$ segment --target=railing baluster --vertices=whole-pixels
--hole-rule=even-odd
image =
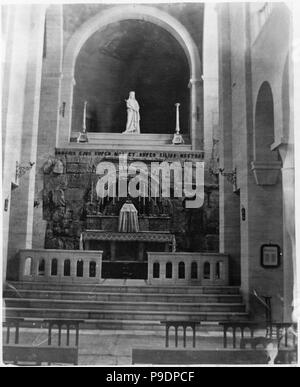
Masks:
[[[15,339],[15,344],[19,344],[19,323],[17,320],[16,324]]]
[[[226,348],[227,348],[227,328],[224,324],[223,329],[223,347]]]
[[[7,328],[6,340],[6,344],[9,344],[10,340],[10,323],[8,323]]]
[[[196,323],[194,323],[192,324],[193,336],[193,348],[197,347],[196,346]]]
[[[184,349],[186,346],[186,332],[187,326],[183,326],[183,343]]]
[[[76,335],[76,341],[75,341],[77,348],[79,345],[79,323],[77,323],[79,322],[75,323]]]
[[[68,322],[66,326],[67,326],[67,346],[69,346],[70,342],[70,326]]]
[[[58,346],[61,346],[61,338],[62,328],[62,324],[60,323],[58,323]]]
[[[51,345],[52,343],[52,324],[53,323],[49,322],[48,335],[48,345]]]
[[[169,327],[167,322],[166,324],[166,342],[165,344],[167,349],[169,346]]]
[[[235,350],[236,346],[236,327],[233,327],[233,347]]]
[[[175,347],[178,347],[178,326],[176,323],[175,328]]]

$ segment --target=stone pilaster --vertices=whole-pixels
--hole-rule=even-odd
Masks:
[[[16,137],[12,144],[6,136],[6,151],[12,155],[19,151],[19,155],[15,155],[15,162],[11,157],[11,165],[4,164],[4,168],[5,174],[10,173],[14,173],[15,177],[10,179],[5,175],[5,181],[15,183],[15,188],[11,196],[8,244],[7,256],[9,260],[14,258],[18,250],[22,248],[31,248],[32,242],[33,208],[34,201],[35,165],[20,178],[16,178],[16,162],[21,166],[28,166],[30,162],[35,164],[37,148],[38,118],[40,103],[40,90],[42,67],[42,55],[43,47],[45,6],[34,5],[29,7],[16,9],[16,26],[17,30],[22,30],[22,37],[16,33],[15,38],[12,44],[16,49],[20,44],[19,51],[20,58],[17,64],[13,60],[17,58],[12,58],[11,76],[17,80],[16,91],[19,95],[18,99],[14,99],[13,94],[9,94],[9,106],[16,107],[9,113],[16,124],[18,120],[20,125],[16,125],[14,130]],[[23,78],[21,82],[19,76],[22,68]],[[20,110],[18,115],[16,109]],[[15,64],[18,69],[13,66]]]
[[[46,51],[43,64],[41,91],[41,106],[39,118],[38,148],[36,162],[36,171],[35,198],[39,203],[34,212],[33,239],[32,243],[34,248],[43,248],[46,228],[46,222],[43,218],[43,210],[42,206],[43,190],[44,186],[43,181],[43,171],[42,167],[50,155],[54,156],[55,147],[57,143],[59,114],[63,114],[60,101],[61,74],[62,60],[62,51],[63,47],[62,36],[63,30],[62,9],[62,5],[51,5],[48,9],[46,15],[46,26],[47,30],[46,39]]]

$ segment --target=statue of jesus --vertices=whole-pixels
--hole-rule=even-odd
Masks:
[[[129,97],[126,101],[127,111],[127,120],[126,129],[123,133],[125,134],[130,133],[140,133],[140,122],[139,105],[136,99],[135,98],[135,93],[136,92],[132,91],[129,93]]]

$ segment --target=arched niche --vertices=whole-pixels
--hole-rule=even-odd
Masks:
[[[177,41],[181,46],[185,53],[189,65],[190,75],[189,84],[190,104],[189,109],[190,135],[193,149],[201,149],[203,142],[203,125],[202,121],[203,117],[203,98],[201,70],[201,63],[198,49],[189,33],[183,25],[176,19],[167,13],[154,7],[134,4],[115,7],[101,12],[83,24],[71,38],[66,48],[63,63],[63,70],[61,88],[61,101],[65,107],[65,111],[64,115],[60,117],[59,128],[58,145],[64,145],[69,142],[71,133],[73,94],[75,81],[74,76],[76,60],[81,49],[87,40],[95,33],[104,29],[107,25],[125,20],[140,20],[154,24],[168,31]]]
[[[271,151],[271,146],[274,141],[274,107],[273,96],[271,88],[268,82],[264,82],[261,86],[259,90],[256,103],[255,114],[255,160],[260,161],[270,161],[278,159],[277,153]]]
[[[274,142],[275,138],[274,127],[274,106],[273,95],[270,84],[267,82],[263,82],[259,90],[256,101],[255,110],[254,133],[254,160],[252,163],[252,168],[257,185],[271,185],[276,184],[281,167],[281,162],[277,151],[272,151],[271,146]]]
[[[134,90],[140,107],[141,120],[140,125],[142,134],[173,134],[176,126],[175,110],[175,103],[180,102],[180,123],[181,133],[189,134],[189,88],[190,70],[186,55],[181,45],[169,32],[154,23],[142,20],[123,20],[118,22],[112,23],[94,33],[81,48],[76,60],[74,74],[75,84],[73,94],[72,121],[71,127],[72,135],[75,139],[82,127],[84,102],[87,101],[86,124],[88,132],[113,133],[120,133],[125,130],[127,114],[125,101],[130,90]]]

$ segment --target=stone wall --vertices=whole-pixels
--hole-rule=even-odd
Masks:
[[[283,198],[282,175],[280,171],[280,157],[276,145],[278,136],[283,142],[282,127],[282,113],[286,104],[282,104],[282,96],[278,94],[282,89],[282,78],[289,42],[289,13],[287,7],[281,4],[275,4],[253,40],[253,27],[257,12],[264,12],[262,8],[251,13],[251,6],[246,4],[223,4],[218,7],[219,21],[220,81],[220,112],[221,118],[220,165],[229,173],[235,169],[237,173],[236,190],[240,196],[235,196],[232,185],[222,176],[220,180],[220,241],[221,251],[229,253],[237,261],[240,255],[241,286],[244,298],[253,318],[258,319],[264,318],[265,309],[254,295],[255,291],[262,296],[272,296],[273,318],[279,320],[283,318],[283,303],[284,261],[289,257],[283,255],[283,261],[278,268],[263,268],[260,261],[260,249],[263,244],[278,244],[282,253],[286,247],[283,242],[284,229],[283,216]],[[258,91],[266,81],[273,97],[267,97],[273,108],[259,105]],[[262,110],[274,116],[264,121],[263,126],[260,121],[261,117],[258,112]],[[259,154],[267,160],[264,166],[259,163]],[[266,128],[270,134],[266,142]],[[275,28],[280,23],[281,29]],[[288,221],[293,223],[293,218]]]
[[[93,156],[84,156],[60,155],[55,158],[51,157],[44,165],[43,218],[47,223],[45,238],[45,248],[67,249],[79,249],[80,233],[87,228],[87,214],[96,214],[99,209],[103,211],[96,196],[95,187],[99,178],[95,172],[95,166],[101,161],[101,157]],[[169,207],[170,224],[169,231],[175,234],[176,238],[178,251],[218,251],[218,186],[214,184],[206,187],[205,201],[202,208],[193,210],[184,209],[184,201],[180,199],[172,199]],[[161,231],[160,219],[161,213],[160,206],[155,206],[153,199],[147,210],[147,216],[157,217],[157,227],[155,227],[155,219],[151,220],[151,227]],[[112,213],[109,208],[120,208],[120,205],[112,206],[112,202],[104,209],[104,214],[118,216],[118,211]],[[138,209],[138,203],[135,204]]]

